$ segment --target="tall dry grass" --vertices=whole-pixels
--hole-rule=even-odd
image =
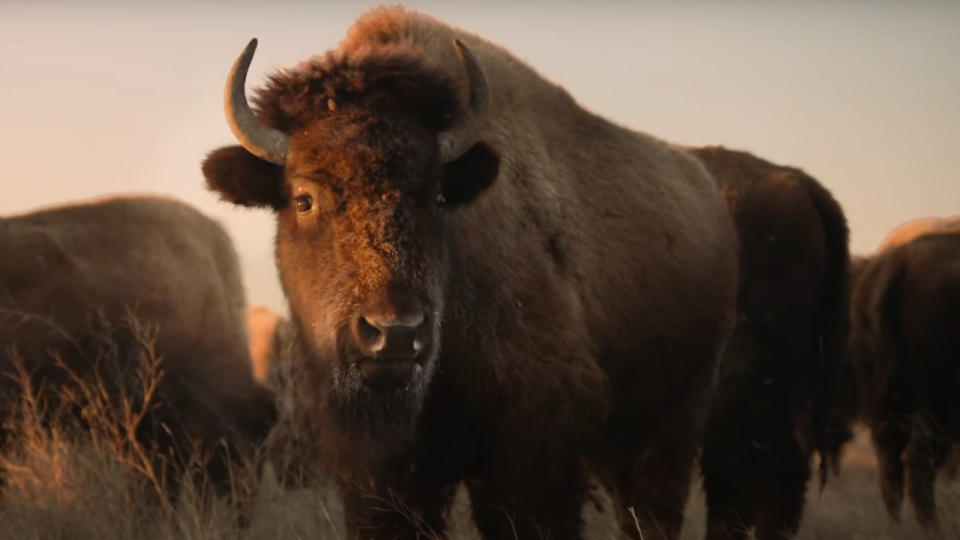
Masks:
[[[0,456],[3,482],[0,486],[0,539],[157,539],[343,539],[342,509],[329,479],[323,475],[310,440],[309,414],[296,407],[301,381],[292,366],[274,375],[280,417],[272,432],[255,453],[229,464],[230,490],[216,490],[203,475],[203,457],[189,452],[159,455],[155,431],[140,429],[161,404],[156,389],[163,377],[162,360],[153,353],[151,333],[140,327],[133,359],[110,357],[110,347],[100,349],[104,357],[95,361],[96,369],[81,372],[59,363],[67,376],[56,386],[42,383],[19,361],[6,375],[22,390],[4,425],[7,435]],[[900,525],[891,524],[880,501],[877,477],[865,433],[861,432],[848,453],[841,476],[832,479],[822,492],[811,486],[800,539],[909,539],[925,537],[960,538],[960,481],[947,478],[938,482],[941,534],[931,535],[915,526],[908,508]],[[607,500],[601,496],[601,506],[586,505],[587,538],[619,538]],[[471,521],[468,498],[461,489],[454,505],[448,536],[455,538],[478,538]],[[702,538],[705,513],[703,498],[698,486],[692,494],[682,539]]]
[[[96,354],[67,362],[52,349],[42,375],[13,349],[4,352],[11,368],[1,375],[11,381],[18,392],[3,397],[8,415],[3,420],[3,443],[0,449],[0,538],[36,539],[297,538],[337,537],[339,533],[331,512],[323,510],[332,504],[330,488],[313,472],[316,460],[306,456],[303,433],[294,426],[301,421],[290,404],[291,389],[284,389],[284,413],[266,441],[252,455],[229,454],[227,488],[213,485],[206,473],[212,455],[197,444],[170,450],[169,442],[179,427],[156,423],[157,412],[165,407],[159,390],[163,380],[163,359],[155,353],[156,331],[129,317],[124,323],[124,346],[117,346],[115,329],[100,321],[85,339],[92,342],[82,349]]]

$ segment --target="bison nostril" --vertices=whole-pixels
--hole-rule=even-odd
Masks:
[[[426,316],[424,312],[419,312],[409,317],[406,322],[406,326],[409,326],[410,328],[417,329],[423,326],[425,322]]]
[[[420,354],[425,347],[426,337],[423,333],[427,317],[423,311],[411,311],[401,314],[391,313],[387,316],[382,316],[375,312],[369,312],[358,317],[355,332],[359,346],[368,354],[384,358],[412,358]]]
[[[383,347],[385,339],[379,325],[373,321],[362,315],[357,322],[357,330],[358,336],[363,346],[369,349],[374,353]]]

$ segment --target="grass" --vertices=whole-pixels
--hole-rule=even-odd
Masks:
[[[319,469],[303,427],[308,418],[294,407],[297,389],[294,376],[278,378],[280,421],[256,454],[244,462],[231,464],[231,493],[218,493],[206,484],[193,457],[179,464],[157,459],[136,429],[156,404],[154,389],[162,376],[160,359],[150,353],[151,340],[144,338],[139,370],[127,386],[112,383],[105,367],[86,374],[73,373],[62,388],[39,386],[21,364],[15,362],[10,376],[24,390],[6,425],[9,434],[0,461],[4,480],[0,489],[0,539],[244,539],[346,538],[342,523],[342,510],[334,489]],[[909,508],[904,509],[902,525],[895,525],[887,518],[880,498],[875,463],[866,433],[861,431],[846,453],[841,475],[831,479],[823,491],[811,486],[799,539],[915,539],[926,535],[913,522]],[[942,538],[960,538],[960,481],[941,476],[938,486]],[[618,538],[607,500],[602,501],[605,511],[586,505],[587,538]],[[689,503],[682,539],[698,539],[703,537],[705,511],[702,491],[696,485]],[[470,519],[468,499],[462,489],[457,495],[449,532],[451,538],[478,538]],[[172,467],[177,478],[175,496],[168,498],[170,472],[161,467]]]

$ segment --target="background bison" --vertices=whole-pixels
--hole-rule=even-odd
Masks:
[[[922,235],[936,233],[960,232],[960,216],[952,217],[928,217],[912,220],[897,227],[888,234],[877,248],[876,252],[880,253],[900,245],[908,243]]]
[[[487,538],[578,538],[591,471],[610,488],[626,534],[672,538],[677,535],[722,343],[731,325],[736,284],[734,236],[730,220],[712,180],[689,154],[651,137],[623,129],[580,108],[569,95],[492,43],[404,9],[383,9],[359,19],[339,49],[273,75],[249,108],[242,90],[254,43],[236,62],[227,89],[228,120],[242,146],[217,149],[203,164],[208,183],[228,201],[277,211],[276,257],[315,393],[313,407],[327,470],[338,477],[351,534],[361,537],[414,537],[418,531],[442,532],[455,486],[466,480],[477,526]]]
[[[883,499],[891,515],[898,519],[905,481],[918,520],[925,525],[936,524],[934,488],[937,471],[945,462],[955,441],[960,440],[960,417],[957,398],[960,373],[957,355],[960,345],[960,232],[949,232],[950,221],[913,222],[889,235],[882,252],[858,262],[851,302],[851,348],[862,404],[862,413],[871,430],[881,469],[881,488]]]
[[[778,166],[742,152],[710,147],[690,150],[717,180],[734,221],[740,242],[740,273],[737,326],[722,359],[721,373],[704,440],[702,467],[709,511],[707,538],[745,538],[754,525],[758,539],[790,537],[798,530],[803,509],[810,457],[815,447],[821,450],[825,465],[832,461],[847,431],[833,418],[830,389],[840,361],[846,336],[847,226],[841,208],[822,185],[798,169]]]
[[[275,371],[285,369],[285,361],[289,361],[295,346],[295,328],[290,320],[264,306],[253,305],[247,308],[247,320],[250,342],[250,353],[253,369],[254,377],[261,382],[267,383],[276,375]]]
[[[250,443],[265,435],[273,418],[273,398],[252,378],[244,320],[244,298],[236,257],[230,240],[218,224],[182,203],[158,198],[138,197],[109,199],[45,210],[0,220],[0,344],[0,371],[8,374],[0,379],[0,409],[7,417],[19,401],[22,385],[10,375],[23,366],[35,385],[45,388],[54,399],[66,396],[66,384],[75,378],[93,377],[107,384],[104,397],[112,406],[123,407],[117,391],[137,388],[141,353],[157,359],[160,377],[152,403],[146,405],[135,435],[160,441],[159,452],[177,452],[173,465],[199,443],[202,454],[213,451],[224,442]]]

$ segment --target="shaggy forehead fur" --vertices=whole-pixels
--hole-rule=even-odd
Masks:
[[[304,61],[294,68],[281,70],[271,76],[266,86],[256,92],[253,101],[261,121],[270,126],[288,133],[353,105],[376,113],[409,119],[428,129],[442,131],[451,125],[456,107],[456,93],[453,84],[446,75],[425,65],[422,53],[410,46],[399,44],[382,44],[357,48],[346,52],[334,51]]]

